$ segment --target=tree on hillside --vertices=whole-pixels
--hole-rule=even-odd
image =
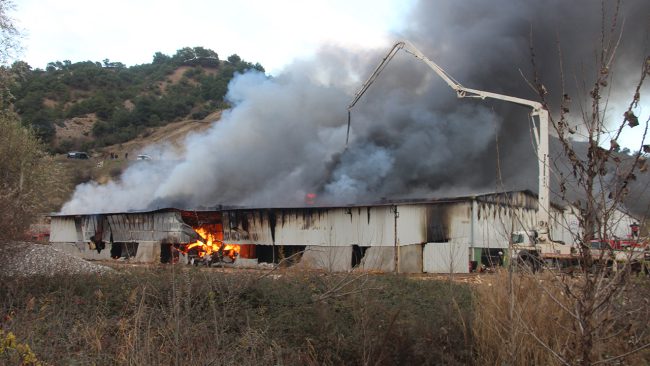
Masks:
[[[157,64],[166,63],[170,61],[171,59],[171,57],[160,52],[156,52],[153,57],[153,64]]]
[[[14,3],[10,0],[0,0],[0,63],[5,64],[17,54],[20,50],[20,44],[19,42],[21,35],[14,23],[13,19],[9,16],[8,12],[14,9]]]
[[[123,142],[135,137],[147,127],[163,125],[169,122],[185,118],[200,119],[216,110],[228,107],[224,100],[228,84],[236,73],[242,73],[252,69],[264,70],[261,65],[247,62],[235,55],[222,65],[215,51],[202,47],[186,47],[178,50],[173,58],[158,51],[153,56],[153,63],[128,67],[107,58],[100,62],[86,61],[82,62],[60,61],[50,62],[45,70],[33,69],[23,62],[12,64],[13,75],[22,75],[8,84],[15,99],[13,106],[25,125],[31,127],[34,133],[54,151],[64,152],[71,144],[54,139],[57,125],[61,126],[68,118],[87,117],[96,120],[93,130],[94,146]],[[173,80],[172,75],[180,66],[184,67],[180,80]],[[206,72],[207,68],[218,68],[220,72]]]
[[[230,64],[235,64],[235,65],[241,62],[241,57],[236,54],[233,54],[227,58],[228,62],[232,63]]]
[[[218,55],[215,51],[201,47],[196,47],[192,48],[188,47],[184,47],[184,48],[177,50],[176,54],[172,57],[172,61],[179,65],[198,65],[208,67],[219,67],[219,60]]]
[[[14,3],[10,0],[0,0],[0,65],[4,65],[19,52],[20,48],[19,40],[20,34],[8,12],[14,9]],[[0,108],[6,109],[13,99],[9,89],[14,77],[9,68],[2,66],[0,69]]]

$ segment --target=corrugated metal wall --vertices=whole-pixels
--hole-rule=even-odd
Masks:
[[[171,212],[131,213],[102,215],[64,216],[53,216],[51,222],[51,229],[50,242],[89,242],[91,237],[101,231],[103,240],[109,242],[112,234],[113,242],[167,241],[180,243],[193,241],[196,236],[192,228],[183,222],[179,212]]]
[[[162,241],[185,243],[192,241],[194,237],[192,228],[183,222],[179,212],[156,212],[152,213],[142,213],[114,214],[106,216],[114,242]]]
[[[235,244],[289,245],[342,246],[358,245],[363,246],[395,246],[395,208],[390,206],[338,208],[308,208],[223,211],[225,241]],[[425,220],[426,216],[425,205],[399,205],[397,209],[397,240],[400,246],[426,242]]]
[[[509,193],[502,201],[492,197],[488,201],[482,197],[473,203],[472,207],[474,220],[469,242],[472,247],[491,248],[507,248],[511,231],[532,230],[536,229],[537,205],[535,198],[522,192]],[[573,243],[570,224],[572,217],[569,212],[560,211],[557,207],[552,207],[550,217],[550,229],[553,240],[562,241],[569,243]]]
[[[233,244],[248,244],[273,245],[273,222],[268,210],[264,209],[258,210],[235,210],[222,212],[223,231],[224,241]]]
[[[245,244],[326,247],[375,247],[374,251],[366,252],[369,260],[374,252],[386,251],[382,257],[382,269],[392,260],[391,251],[396,242],[398,246],[424,245],[422,257],[424,270],[436,272],[451,264],[456,272],[467,271],[468,254],[471,248],[507,248],[509,235],[514,230],[531,230],[535,228],[537,204],[535,197],[523,192],[514,192],[502,196],[494,195],[480,196],[475,199],[468,198],[455,201],[354,207],[263,209],[239,209],[199,212],[198,216],[207,215],[222,223],[225,241],[234,244]],[[197,239],[193,229],[184,222],[180,211],[159,211],[155,212],[52,217],[50,242],[76,243],[87,242],[99,231],[103,232],[103,240],[109,242],[111,233],[114,242],[141,242],[158,243],[162,241],[188,243]],[[551,238],[573,244],[573,235],[578,229],[577,218],[570,209],[563,212],[553,206],[551,216]],[[617,210],[614,215],[612,234],[622,238],[629,234],[629,226],[634,219]],[[449,252],[457,253],[450,260]]]
[[[56,216],[51,218],[50,227],[50,242],[69,242],[73,243],[78,241],[74,217],[69,216],[57,217]]]
[[[468,262],[469,256],[468,244],[449,242],[442,243],[429,243],[425,244],[423,252],[423,271],[429,273],[469,273],[469,268]]]

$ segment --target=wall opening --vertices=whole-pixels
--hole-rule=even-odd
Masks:
[[[113,242],[111,246],[110,255],[111,253],[111,258],[116,259],[120,258],[121,257],[122,249],[122,243],[117,242]]]
[[[280,263],[284,266],[291,266],[298,263],[302,258],[302,256],[307,246],[301,245],[303,246],[275,246],[278,250],[278,254],[276,257],[277,262],[275,263]]]
[[[162,242],[161,245],[160,259],[160,263],[171,263],[172,261],[172,243]]]
[[[284,265],[289,266],[299,262],[307,246],[281,246],[277,245],[273,246],[269,245],[256,245],[255,250],[257,257],[259,263],[273,263],[277,264],[281,263]]]
[[[489,267],[503,266],[504,249],[498,248],[483,248],[481,254],[481,265]]]
[[[352,256],[351,264],[352,268],[354,268],[360,265],[362,260],[365,255],[366,251],[369,247],[364,247],[357,245],[353,245],[352,248]]]
[[[136,255],[139,243],[135,242],[129,242],[125,243],[117,242],[112,243],[110,254],[112,258],[115,259],[124,258],[128,259]]]
[[[274,246],[270,245],[256,245],[255,248],[256,256],[257,254],[258,263],[274,263]]]

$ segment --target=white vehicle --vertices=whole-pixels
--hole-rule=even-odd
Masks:
[[[555,267],[563,267],[571,265],[575,261],[577,252],[575,247],[564,243],[550,240],[540,241],[537,232],[533,231],[516,231],[512,233],[511,238],[512,249],[511,256],[511,260],[518,261],[529,266],[534,270],[538,270],[542,263]]]
[[[145,154],[141,154],[136,157],[136,160],[152,160],[152,159],[149,155]]]

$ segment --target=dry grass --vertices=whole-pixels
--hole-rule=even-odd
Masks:
[[[29,345],[39,360],[49,364],[146,365],[212,364],[217,365],[320,365],[469,364],[552,365],[561,363],[554,353],[565,355],[576,343],[575,322],[567,311],[573,305],[555,283],[557,279],[550,274],[536,276],[516,274],[513,278],[514,306],[510,308],[507,271],[482,277],[482,283],[471,285],[390,275],[336,274],[289,269],[270,272],[203,270],[192,267],[161,265],[148,268],[122,266],[114,276],[87,276],[20,279],[5,278],[0,281],[0,329],[15,334],[19,342]],[[634,278],[623,296],[615,299],[616,314],[608,320],[614,337],[597,340],[598,361],[633,350],[650,339],[647,301],[650,285],[646,278]],[[647,364],[650,359],[646,349],[610,364]]]
[[[333,294],[332,289],[353,275],[311,272],[282,271],[263,276],[259,273],[203,271],[185,267],[160,266],[150,270],[124,269],[120,275],[97,277],[59,277],[24,280],[6,279],[0,283],[0,304],[1,328],[14,333],[20,341],[29,344],[38,358],[48,364],[147,365],[187,364],[220,365],[305,365],[339,364],[368,365],[419,364],[468,364],[472,360],[471,317],[471,294],[469,286],[436,281],[415,281],[404,277],[389,275],[360,276],[339,292]]]
[[[581,362],[576,358],[570,358],[577,346],[578,323],[573,315],[576,304],[563,290],[559,280],[570,281],[572,289],[579,290],[581,279],[558,278],[549,272],[539,275],[513,274],[513,294],[511,298],[509,291],[509,275],[504,271],[493,276],[487,286],[476,287],[474,332],[477,357],[482,364],[539,365],[556,365],[565,363]],[[650,341],[650,335],[647,331],[649,323],[647,297],[650,292],[650,285],[646,279],[633,279],[628,290],[620,298],[614,299],[615,311],[602,320],[608,323],[609,336],[596,338],[595,351],[598,355],[597,359],[603,360],[627,353]],[[650,355],[646,349],[629,355],[624,360],[618,359],[612,360],[612,364],[647,364],[650,360]]]

